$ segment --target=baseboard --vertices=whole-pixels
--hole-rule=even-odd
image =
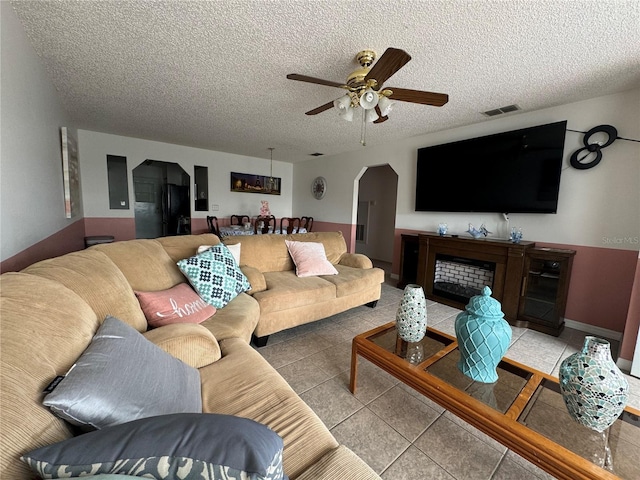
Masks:
[[[620,341],[622,338],[622,333],[615,331],[592,325],[567,319],[565,319],[565,326],[580,331],[602,337],[608,338],[614,340]]]

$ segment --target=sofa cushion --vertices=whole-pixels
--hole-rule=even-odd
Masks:
[[[289,252],[296,266],[296,276],[303,277],[325,275],[336,275],[339,273],[327,259],[323,244],[318,242],[305,242],[284,240]]]
[[[121,319],[139,331],[145,331],[147,327],[147,322],[133,291],[126,278],[117,266],[102,252],[92,249],[87,249],[36,263],[22,270],[26,273],[34,274],[54,280],[66,286],[75,292],[91,306],[99,319],[103,319],[109,314]]]
[[[268,272],[264,274],[267,285],[267,290],[255,293],[253,297],[259,302],[261,314],[304,306],[312,305],[336,298],[336,286],[326,280],[331,276],[321,277],[297,277],[294,271],[284,271],[282,272]]]
[[[220,359],[221,355],[219,345],[214,335],[206,328],[201,325],[188,323],[177,323],[153,329],[142,334],[145,338],[161,348],[161,349],[182,361],[191,367],[198,368],[208,365]]]
[[[44,398],[43,404],[60,417],[75,425],[99,429],[140,418],[171,413],[198,412],[202,410],[199,372],[168,354],[145,338],[136,330],[114,317],[107,317],[95,335],[91,343],[57,387]]]
[[[252,288],[246,294],[252,295],[260,291],[263,291],[267,289],[266,281],[263,273],[257,269],[253,267],[246,265],[241,265],[240,267],[243,273],[247,278]]]
[[[167,289],[185,281],[184,277],[172,259],[165,250],[159,240],[137,239],[139,240],[122,241],[106,244],[99,244],[89,248],[98,250],[106,254],[118,267],[123,273],[133,290],[140,291],[158,291]],[[198,247],[193,247],[193,251]]]
[[[229,250],[223,243],[212,247],[199,254],[179,261],[178,266],[201,297],[208,303],[218,308],[222,308],[240,293],[248,290],[252,287],[238,266]]]
[[[341,231],[335,232],[312,232],[300,234],[294,234],[286,235],[286,240],[313,242],[319,242],[323,244],[327,258],[334,265],[338,263],[343,255],[347,252],[346,242]]]
[[[174,323],[200,323],[214,315],[217,309],[207,303],[186,283],[181,283],[169,289],[156,292],[134,292],[145,315],[148,324],[152,327],[157,327]]]
[[[327,276],[323,277],[326,281],[335,285],[337,297],[343,297],[375,287],[379,287],[384,281],[384,271],[379,268],[362,269],[345,266],[339,264],[335,266],[340,275],[332,276]]]
[[[219,341],[228,338],[240,338],[249,343],[260,318],[260,307],[257,301],[252,297],[242,292],[222,309],[217,310],[216,315],[200,324],[208,329],[215,337]]]
[[[174,414],[142,419],[92,432],[24,454],[21,458],[38,474],[45,479],[62,478],[89,472],[93,474],[106,473],[119,473],[148,478],[163,479],[167,478],[196,479],[207,478],[221,480],[232,478],[245,478],[249,480],[276,480],[285,479],[282,464],[283,441],[277,434],[264,425],[245,418],[213,414]]]
[[[272,234],[268,235],[254,235],[232,236],[225,237],[223,241],[227,245],[242,244],[242,265],[248,265],[257,269],[261,272],[285,271],[294,269],[294,265],[285,244],[285,235]]]
[[[215,234],[207,233],[196,235],[181,235],[162,237],[155,239],[161,245],[172,260],[174,264],[180,260],[195,255],[199,246],[206,245],[212,246],[221,243],[219,238]]]
[[[0,276],[1,353],[0,358],[0,390],[2,447],[0,451],[0,477],[10,479],[24,479],[33,477],[26,465],[19,461],[20,454],[43,445],[60,441],[73,436],[69,425],[42,405],[42,391],[56,376],[64,374],[88,345],[100,324],[92,308],[78,295],[60,283],[43,277],[22,273],[5,273]]]

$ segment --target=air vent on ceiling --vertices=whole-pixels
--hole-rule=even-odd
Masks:
[[[323,153],[315,152],[317,153],[308,154],[311,156],[315,156],[316,157],[325,155]]]
[[[511,105],[510,105],[495,109],[483,112],[482,111],[483,115],[491,117],[506,113],[508,113],[516,111],[521,110],[519,106],[513,104]]]

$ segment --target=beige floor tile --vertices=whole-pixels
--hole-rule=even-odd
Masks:
[[[329,429],[332,428],[365,406],[349,392],[345,385],[336,379],[331,379],[309,390],[300,395],[303,400],[309,405]]]
[[[289,346],[289,342],[283,342],[281,343],[276,343],[272,345],[268,344],[264,347],[259,348],[257,351],[276,369],[299,360],[305,356],[305,352],[301,352],[296,349]]]
[[[505,456],[503,460],[515,463],[522,467],[527,471],[534,476],[535,479],[550,480],[554,479],[555,477],[547,473],[536,465],[530,462],[514,452],[509,450]],[[531,475],[524,474],[513,478],[522,479],[532,478]]]
[[[344,372],[350,372],[351,346],[351,342],[343,342],[331,348],[323,350],[315,354],[305,358],[305,361],[314,364],[331,376],[336,376]]]
[[[437,419],[440,413],[432,409],[426,404],[422,402],[398,386],[396,386],[383,394],[368,405],[368,408],[408,440],[412,442],[432,423]]]
[[[412,446],[408,449],[381,475],[384,480],[420,480],[424,479],[433,480],[456,480],[452,476],[434,462],[426,455],[418,449]]]
[[[321,369],[312,362],[311,363],[304,359],[291,363],[277,369],[282,376],[293,389],[296,393],[300,394],[322,383],[331,378],[331,375]]]
[[[398,382],[387,373],[373,366],[359,357],[358,371],[355,397],[366,405],[376,398],[392,388]],[[350,382],[350,372],[346,371],[335,377],[345,385],[348,386]]]
[[[488,480],[502,458],[502,453],[485,442],[479,441],[477,437],[444,416],[440,416],[416,441],[414,445],[427,455],[439,465],[457,479],[474,480]]]
[[[412,388],[402,383],[398,383],[397,387],[403,390],[411,395],[415,398],[424,403],[432,409],[438,413],[443,413],[446,409]]]
[[[384,470],[410,445],[408,441],[367,408],[365,407],[335,427],[331,430],[338,442],[345,445],[357,454],[376,472],[380,473]]]
[[[447,419],[455,423],[469,432],[480,440],[486,443],[494,448],[504,454],[508,450],[502,444],[492,438],[453,414],[447,410],[444,415]]]

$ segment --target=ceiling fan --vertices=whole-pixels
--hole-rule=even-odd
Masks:
[[[359,106],[364,109],[363,117],[365,122],[382,123],[388,119],[387,115],[391,107],[391,100],[435,106],[441,106],[449,102],[447,94],[392,87],[381,88],[387,80],[411,60],[411,56],[401,49],[388,48],[375,64],[376,54],[373,50],[365,50],[358,53],[356,59],[361,67],[353,72],[348,76],[345,84],[298,74],[288,74],[287,79],[341,88],[347,90],[347,94],[336,100],[327,103],[307,112],[306,115],[315,115],[335,107],[345,120],[351,121],[353,117],[353,110]]]

